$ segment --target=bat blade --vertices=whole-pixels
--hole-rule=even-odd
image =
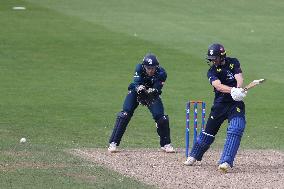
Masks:
[[[264,82],[266,80],[264,79],[257,79],[259,80],[255,80],[248,84],[244,89],[246,91],[247,91],[252,88]]]
[[[264,82],[266,80],[264,79],[258,79],[260,80],[255,80],[252,82],[259,84]]]

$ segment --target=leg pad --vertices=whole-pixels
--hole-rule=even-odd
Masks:
[[[122,112],[124,111],[117,113],[117,117],[112,134],[109,140],[109,143],[114,142],[119,146],[121,139],[131,118],[131,116],[126,112]]]
[[[157,123],[157,132],[160,137],[160,143],[161,147],[162,147],[167,144],[170,144],[171,143],[170,134],[169,119],[167,115],[165,115],[158,119],[159,120],[155,123]]]
[[[215,137],[212,135],[208,134],[204,132],[201,132],[197,139],[197,140],[193,147],[191,151],[190,156],[195,158],[196,160],[201,161],[204,154],[209,148],[210,146],[214,141]]]
[[[219,162],[221,164],[225,162],[227,162],[231,167],[233,166],[233,162],[238,150],[240,143],[245,127],[245,118],[243,117],[235,117],[230,121],[229,126],[227,130],[227,135],[226,140],[224,145],[224,149]]]

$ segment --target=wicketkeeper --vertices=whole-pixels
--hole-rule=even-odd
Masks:
[[[165,83],[167,76],[165,69],[160,66],[157,57],[153,54],[147,54],[144,58],[142,62],[137,65],[135,70],[133,83],[130,84],[128,88],[128,93],[125,99],[123,106],[122,111],[117,114],[117,117],[112,134],[109,140],[108,152],[117,152],[117,146],[119,146],[123,135],[130,120],[135,110],[139,104],[147,107],[150,111],[154,120],[155,120],[158,134],[160,138],[160,145],[162,150],[170,153],[175,151],[171,144],[170,132],[169,121],[169,116],[164,114],[164,109],[162,101],[160,97],[164,83]]]
[[[207,73],[210,84],[214,87],[215,97],[214,102],[209,115],[205,130],[201,132],[194,146],[193,147],[187,160],[184,164],[187,165],[193,165],[196,161],[200,161],[205,153],[213,142],[218,131],[222,123],[227,119],[229,124],[227,128],[227,134],[222,155],[219,162],[219,169],[226,172],[229,168],[233,166],[234,159],[237,153],[246,124],[245,113],[245,105],[243,100],[246,95],[246,91],[242,89],[243,81],[242,71],[238,59],[234,58],[226,57],[226,52],[224,48],[221,44],[211,44],[208,49],[207,58],[210,68]]]

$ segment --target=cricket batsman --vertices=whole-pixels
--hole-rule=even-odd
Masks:
[[[210,67],[207,73],[208,80],[214,89],[215,96],[213,105],[206,124],[206,128],[199,134],[197,141],[191,150],[190,155],[184,163],[186,165],[193,165],[197,161],[201,161],[204,154],[209,148],[214,141],[216,135],[222,123],[227,119],[228,121],[227,134],[222,154],[219,161],[219,169],[222,171],[227,172],[229,168],[233,167],[233,163],[238,150],[243,133],[246,125],[245,110],[245,105],[243,101],[247,92],[242,88],[243,82],[242,70],[238,59],[234,58],[226,57],[226,51],[222,44],[213,44],[209,46],[206,59]]]

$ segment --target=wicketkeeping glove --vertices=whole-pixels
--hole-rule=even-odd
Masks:
[[[150,88],[147,90],[148,96],[149,98],[155,100],[158,96],[158,90],[154,88]]]
[[[145,90],[141,90],[140,89],[139,94],[137,90],[138,97],[137,95],[137,100],[140,104],[145,106],[149,106],[155,102],[155,101],[158,97],[159,96],[158,93],[157,89],[151,88],[147,89],[149,90],[143,89]]]
[[[146,91],[146,89],[144,85],[139,85],[136,89],[136,90],[138,94],[142,93]]]

